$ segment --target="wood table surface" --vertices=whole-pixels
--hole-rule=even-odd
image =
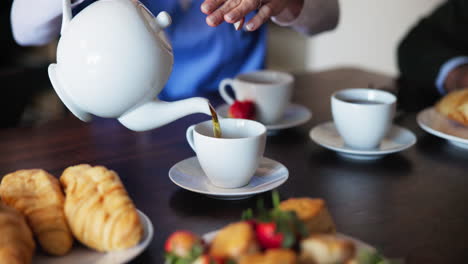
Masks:
[[[417,126],[414,113],[405,113],[396,119],[396,123],[412,130],[418,137],[418,143],[408,150],[371,162],[362,162],[345,159],[311,141],[308,134],[311,128],[331,118],[329,97],[332,92],[339,89],[354,87],[393,87],[393,80],[385,75],[352,68],[341,68],[322,72],[297,74],[294,101],[310,108],[314,114],[312,120],[297,128],[285,130],[268,138],[265,156],[281,162],[290,170],[289,180],[278,189],[283,199],[291,197],[320,197],[325,199],[340,232],[357,238],[375,246],[389,257],[404,258],[407,263],[468,263],[468,151],[459,149],[438,138],[425,133]],[[173,184],[168,177],[168,171],[175,163],[195,155],[185,140],[185,130],[192,124],[209,119],[203,115],[192,115],[160,128],[145,132],[131,132],[112,119],[96,119],[90,123],[84,123],[73,117],[51,122],[41,126],[7,129],[0,131],[0,176],[18,169],[35,168],[44,168],[58,177],[67,166],[83,163],[102,165],[117,171],[137,207],[149,216],[154,226],[155,236],[147,250],[132,263],[163,263],[163,244],[168,235],[175,230],[186,229],[201,234],[220,228],[229,223],[238,220],[242,211],[247,208],[254,207],[259,197],[269,197],[270,193],[239,201],[221,201],[184,190]],[[18,89],[27,84],[22,80],[18,80]],[[220,104],[219,97],[213,101]]]

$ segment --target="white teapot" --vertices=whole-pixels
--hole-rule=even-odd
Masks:
[[[109,118],[117,118],[123,125],[132,130],[143,131],[161,126],[191,113],[204,113],[210,115],[208,100],[203,98],[192,98],[171,103],[158,100],[157,96],[166,83],[172,70],[173,62],[172,48],[163,31],[172,21],[168,13],[162,12],[155,18],[138,0],[100,0],[87,7],[72,19],[70,0],[62,0],[63,8],[62,36],[59,41],[57,51],[57,64],[51,64],[48,69],[49,77],[56,92],[62,101],[75,116],[84,121],[90,121],[93,115]]]

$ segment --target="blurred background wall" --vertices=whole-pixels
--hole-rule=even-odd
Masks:
[[[398,71],[396,65],[396,49],[400,40],[409,29],[413,25],[423,16],[427,14],[445,0],[339,0],[341,12],[339,25],[336,30],[313,38],[306,38],[294,32],[271,26],[268,65],[273,68],[278,68],[302,70],[322,70],[336,67],[349,66],[355,66],[396,76]]]

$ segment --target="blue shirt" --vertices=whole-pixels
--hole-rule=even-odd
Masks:
[[[167,35],[171,42],[174,54],[174,64],[173,71],[165,87],[158,97],[163,100],[175,100],[202,95],[208,92],[216,91],[221,80],[225,78],[231,78],[240,73],[257,70],[264,67],[266,51],[266,29],[265,25],[255,32],[249,32],[242,30],[236,31],[232,24],[224,23],[214,28],[207,25],[205,21],[206,17],[200,10],[200,6],[203,0],[193,0],[188,9],[184,10],[178,0],[140,0],[155,15],[162,11],[166,11],[171,15],[173,23],[166,30]],[[78,12],[93,1],[79,6],[75,11]]]

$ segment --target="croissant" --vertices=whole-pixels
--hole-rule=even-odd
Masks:
[[[442,98],[436,105],[436,109],[438,112],[452,120],[464,125],[468,127],[468,88],[463,90],[459,90],[451,92]]]
[[[73,238],[65,218],[64,211],[64,196],[61,189],[60,184],[56,178],[45,171],[40,169],[31,169],[29,170],[20,170],[6,175],[2,180],[0,187],[0,195],[4,203],[14,208],[23,214],[44,251],[53,255],[64,255],[71,249],[73,242]]]
[[[23,216],[19,212],[0,203],[0,264],[27,264],[31,263],[32,257],[35,249],[35,245],[32,234]]]
[[[101,166],[92,167],[89,165],[84,164],[75,166],[69,167],[64,171],[60,179],[66,193],[65,208],[65,214],[72,232],[77,239],[87,246],[99,251],[110,251],[124,249],[134,246],[139,242],[143,235],[143,231],[137,211],[133,203],[129,197],[117,174],[113,171]]]

